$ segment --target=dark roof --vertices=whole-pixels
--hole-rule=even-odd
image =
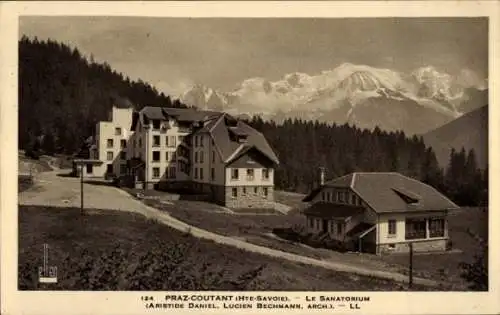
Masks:
[[[322,190],[324,186],[322,186],[317,188],[316,188],[311,191],[308,195],[301,200],[304,202],[308,202],[312,201],[317,194]]]
[[[364,212],[364,208],[356,206],[335,204],[326,202],[317,202],[312,205],[304,210],[304,214],[310,216],[316,216],[324,218],[339,219],[344,219]]]
[[[254,148],[261,152],[275,164],[279,164],[278,158],[263,135],[259,132],[242,121],[236,120],[236,126],[227,126],[225,122],[229,121],[224,118],[229,115],[224,113],[221,117],[208,123],[204,128],[199,130],[198,132],[209,132],[225,163],[229,163],[249,150]],[[230,136],[230,128],[234,128],[238,130],[238,133],[247,135],[246,142],[240,143]],[[233,122],[230,118],[229,122]]]
[[[419,181],[394,172],[377,172],[363,173],[354,173],[326,182],[323,187],[342,187],[351,189],[367,204],[377,213],[390,212],[415,211],[428,211],[460,208],[449,199],[431,186]],[[310,193],[303,201],[310,201],[321,191],[321,188]]]
[[[373,224],[362,222],[361,222],[346,233],[347,236],[350,237],[357,237],[362,234],[369,229],[375,225]]]
[[[165,120],[171,117],[181,122],[189,122],[193,123],[198,122],[202,123],[193,134],[204,133],[210,133],[216,147],[220,153],[223,161],[227,164],[243,154],[240,152],[246,152],[250,149],[254,148],[261,152],[275,164],[279,164],[278,158],[263,135],[252,127],[226,113],[221,112],[198,110],[194,108],[171,108],[153,107],[147,106],[133,116],[132,129],[133,131],[141,116],[146,122],[150,119],[157,120]],[[242,136],[246,134],[246,140],[243,144],[230,136],[230,129],[232,133]]]
[[[137,123],[141,117],[144,123],[148,123],[150,119],[151,120],[166,120],[171,117],[180,122],[189,123],[202,122],[212,120],[214,120],[223,114],[219,112],[198,110],[195,108],[169,108],[165,107],[145,106],[141,111],[134,113],[131,130],[134,130]]]

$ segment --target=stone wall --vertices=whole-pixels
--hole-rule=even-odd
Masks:
[[[177,189],[186,189],[195,193],[207,195],[212,202],[231,208],[274,208],[274,186],[231,186],[214,185],[206,183],[201,183],[185,181],[183,182],[178,181],[174,182],[161,181],[156,183],[147,182],[147,189],[158,189],[162,190]],[[263,191],[263,187],[266,187],[268,191],[267,197],[264,196]],[[233,197],[233,188],[237,189],[237,197]],[[255,187],[257,188],[257,193],[255,193]]]
[[[264,196],[262,191],[263,187],[261,186],[257,187],[257,193],[254,192],[254,187],[248,186],[226,186],[225,189],[225,206],[231,208],[274,208],[274,190],[273,186],[267,186],[268,192],[267,197]],[[233,197],[232,192],[233,187],[237,189],[237,197]]]
[[[446,250],[447,239],[438,239],[434,240],[430,239],[428,240],[421,240],[413,242],[413,248],[414,252],[423,252],[442,251]],[[406,243],[382,244],[378,244],[378,253],[384,254],[391,253],[398,253],[409,252],[409,244],[405,242]]]

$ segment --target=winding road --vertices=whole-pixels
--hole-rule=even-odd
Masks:
[[[180,231],[187,232],[196,237],[212,240],[218,243],[236,247],[244,250],[308,265],[317,266],[337,271],[353,273],[359,275],[372,276],[402,282],[408,282],[408,276],[398,273],[361,267],[347,264],[321,260],[290,253],[252,244],[240,239],[220,235],[187,224],[157,209],[147,206],[124,191],[115,187],[107,186],[96,181],[92,183],[84,183],[84,207],[88,209],[92,208],[125,211],[139,213],[149,218],[154,218],[159,222]],[[63,175],[69,170],[53,170],[55,171],[38,173],[36,177],[36,183],[34,187],[19,194],[19,205],[34,205],[58,207],[80,207],[80,182],[78,178],[72,178]],[[414,283],[431,286],[438,286],[437,282],[428,279],[414,278]]]

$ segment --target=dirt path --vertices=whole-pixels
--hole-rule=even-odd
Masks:
[[[224,236],[191,226],[157,209],[150,207],[135,199],[127,193],[117,188],[108,186],[96,182],[84,184],[84,207],[125,211],[139,213],[149,218],[155,218],[160,222],[180,231],[188,232],[195,237],[209,239],[221,244],[232,246],[249,251],[300,263],[317,266],[333,270],[394,280],[400,282],[407,282],[408,277],[402,274],[380,270],[376,270],[337,262],[325,261],[255,245],[239,239]],[[80,207],[80,183],[78,178],[62,177],[63,171],[54,171],[39,174],[34,188],[19,194],[19,205],[41,205],[57,207]],[[437,282],[428,279],[414,278],[414,283],[433,286],[438,286]]]

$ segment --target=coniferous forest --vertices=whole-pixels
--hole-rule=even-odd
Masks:
[[[402,132],[386,132],[379,129],[363,130],[347,125],[339,125],[289,119],[280,124],[270,121],[264,121],[259,117],[253,117],[248,123],[264,134],[280,159],[275,178],[276,189],[293,191],[305,193],[318,184],[320,166],[326,168],[327,179],[343,175],[355,171],[395,171],[426,182],[443,192],[460,205],[478,205],[487,203],[487,170],[478,169],[474,151],[450,151],[450,164],[445,167],[439,166],[432,148],[426,147],[421,137],[408,137]],[[47,154],[62,153],[71,155],[80,149],[85,139],[92,135],[97,122],[105,119],[113,104],[131,105],[138,109],[147,106],[184,107],[188,105],[172,99],[142,80],[134,81],[122,74],[115,71],[106,63],[96,63],[91,56],[84,56],[75,48],[53,41],[41,41],[24,37],[19,42],[19,148],[27,150],[38,150]]]

